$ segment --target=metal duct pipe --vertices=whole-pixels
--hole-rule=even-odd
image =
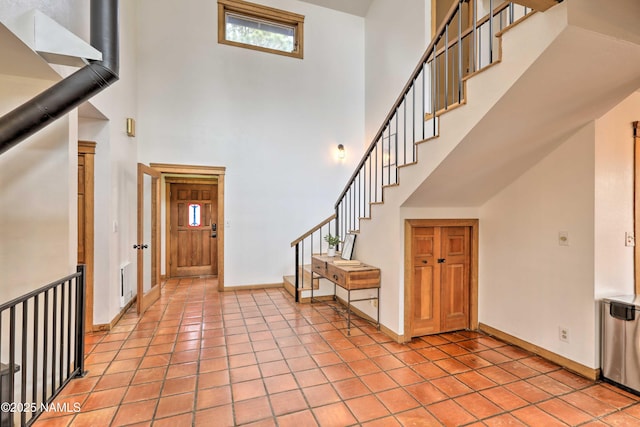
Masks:
[[[113,83],[118,80],[119,65],[118,20],[118,0],[91,0],[90,21],[90,41],[92,46],[103,53],[102,61],[93,61],[74,73],[12,111],[0,118],[0,155],[86,101]]]

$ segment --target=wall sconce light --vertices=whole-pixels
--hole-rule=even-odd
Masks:
[[[344,159],[345,157],[345,149],[343,144],[340,144],[337,146],[338,150],[338,158],[340,159]]]
[[[135,137],[135,120],[132,118],[127,118],[126,121],[126,132],[129,137]]]

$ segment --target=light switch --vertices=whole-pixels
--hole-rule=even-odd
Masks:
[[[558,244],[561,246],[569,246],[569,239],[568,232],[566,231],[560,231],[558,234]]]

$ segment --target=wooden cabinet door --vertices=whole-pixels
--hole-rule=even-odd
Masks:
[[[170,269],[171,277],[177,277],[207,275],[217,275],[217,210],[217,184],[193,184],[171,183],[171,229],[170,236],[171,240]]]
[[[468,328],[469,324],[469,274],[470,252],[470,231],[468,227],[418,227],[413,229],[412,237],[412,290],[411,311],[412,321],[411,336],[418,336]]]
[[[439,284],[440,266],[437,262],[437,254],[440,241],[440,227],[421,227],[415,229],[412,237],[413,303],[413,336],[425,335],[438,332],[440,328],[440,288]]]
[[[441,264],[441,299],[442,319],[441,331],[457,330],[467,328],[469,324],[469,266],[470,256],[469,239],[470,231],[468,227],[442,227],[441,232],[441,254],[440,258],[444,260]]]

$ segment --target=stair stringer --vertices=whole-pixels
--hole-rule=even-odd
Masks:
[[[418,164],[398,170],[400,185],[384,189],[384,203],[372,206],[370,220],[361,222],[359,235],[355,250],[355,257],[381,269],[380,319],[382,324],[400,337],[404,337],[404,219],[407,212],[403,213],[401,207],[414,192],[474,129],[509,90],[526,72],[545,51],[568,27],[567,6],[561,4],[543,13],[537,13],[504,33],[501,39],[502,61],[467,80],[466,105],[441,115],[438,138],[419,144],[417,150]],[[432,207],[429,218],[478,217],[479,207],[471,205],[459,205],[455,210]],[[370,308],[363,305],[357,308],[372,316]]]

